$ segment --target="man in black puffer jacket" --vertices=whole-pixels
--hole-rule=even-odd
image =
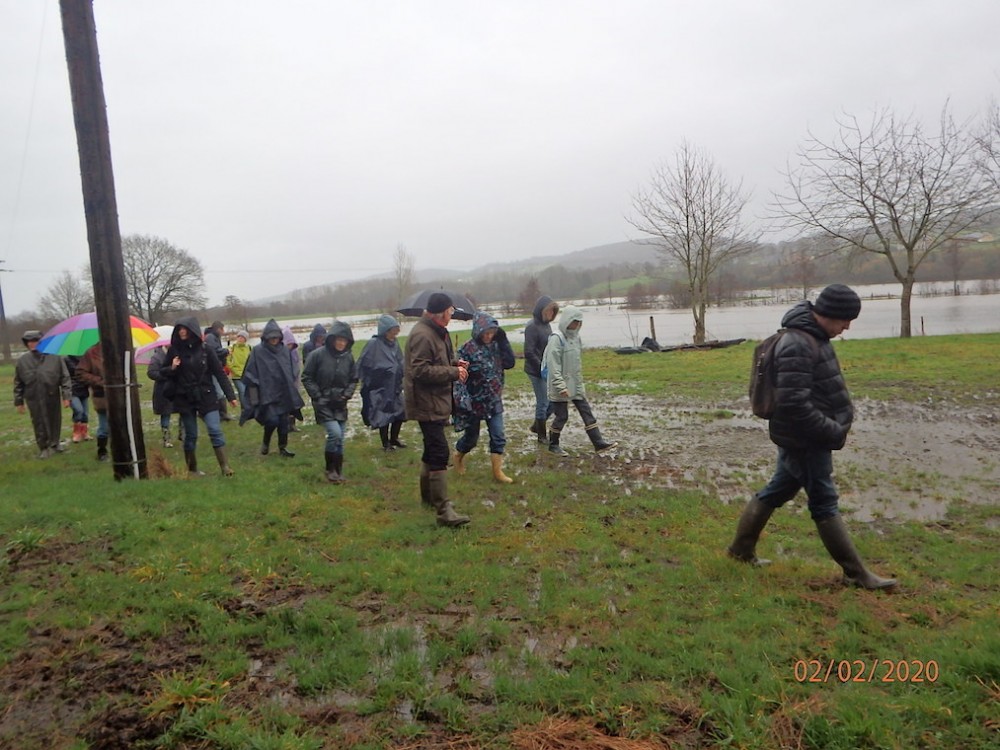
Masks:
[[[735,538],[727,552],[737,560],[758,565],[770,562],[756,558],[755,547],[760,534],[775,509],[788,502],[802,489],[807,493],[809,510],[825,547],[844,572],[844,582],[869,589],[887,588],[895,585],[896,580],[882,578],[867,570],[853,544],[839,511],[837,491],[832,478],[832,451],[843,449],[853,421],[853,406],[831,340],[849,328],[861,312],[861,300],[853,290],[843,284],[833,284],[822,290],[815,303],[803,300],[786,313],[781,325],[790,331],[775,346],[776,409],[769,423],[770,438],[778,447],[777,467],[769,483],[746,506],[739,521]]]

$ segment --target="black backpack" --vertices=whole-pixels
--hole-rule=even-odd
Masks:
[[[758,417],[769,419],[773,416],[776,405],[776,375],[774,362],[776,346],[786,333],[793,329],[782,328],[758,344],[754,350],[749,383],[749,397],[753,414]],[[818,344],[812,335],[801,332],[811,347],[814,359],[817,355]]]

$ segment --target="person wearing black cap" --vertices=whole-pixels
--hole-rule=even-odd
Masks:
[[[796,335],[784,335],[775,347],[774,358],[776,408],[769,422],[770,439],[778,446],[777,467],[769,483],[749,501],[739,520],[735,537],[728,549],[729,556],[743,562],[761,566],[770,562],[757,558],[755,551],[760,534],[775,510],[789,501],[803,488],[807,496],[809,511],[827,551],[843,570],[845,583],[868,589],[880,589],[895,586],[896,580],[879,577],[866,568],[852,542],[838,507],[838,494],[832,478],[832,451],[843,449],[853,421],[853,406],[831,340],[848,329],[861,312],[861,300],[853,289],[841,284],[833,284],[822,290],[815,303],[804,300],[786,312],[781,325]]]
[[[436,508],[438,525],[452,527],[462,526],[470,522],[468,516],[458,514],[448,498],[447,483],[447,471],[450,449],[445,430],[452,414],[452,384],[456,381],[464,383],[468,377],[468,363],[456,359],[447,328],[455,308],[448,294],[437,292],[429,296],[424,315],[413,327],[407,341],[404,366],[404,392],[406,417],[419,423],[423,439],[423,452],[419,486],[422,503]]]
[[[66,364],[60,356],[38,352],[37,347],[42,335],[38,330],[24,332],[21,340],[29,351],[17,360],[14,377],[14,404],[18,413],[23,414],[27,408],[31,418],[40,458],[47,458],[55,452],[64,451],[60,441],[62,415],[60,405],[64,408],[69,408],[70,404],[72,384]]]

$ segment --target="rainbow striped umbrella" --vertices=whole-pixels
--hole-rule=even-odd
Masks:
[[[70,317],[60,322],[47,331],[39,343],[36,350],[43,353],[67,356],[73,355],[80,356],[100,340],[96,312],[89,312]],[[151,326],[135,316],[130,316],[130,325],[133,347],[138,347],[157,340],[158,334]]]

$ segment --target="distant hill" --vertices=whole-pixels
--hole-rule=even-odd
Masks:
[[[461,279],[475,279],[515,270],[521,272],[541,271],[554,265],[562,265],[570,269],[585,270],[613,264],[641,264],[660,261],[652,246],[627,241],[587,248],[561,255],[538,256],[525,259],[493,263],[467,270],[443,269],[421,269],[414,272],[416,284]],[[327,289],[361,281],[391,278],[393,274],[389,271],[357,279],[343,280],[296,289],[284,293],[250,301],[250,304],[263,305],[298,297],[310,297]]]

